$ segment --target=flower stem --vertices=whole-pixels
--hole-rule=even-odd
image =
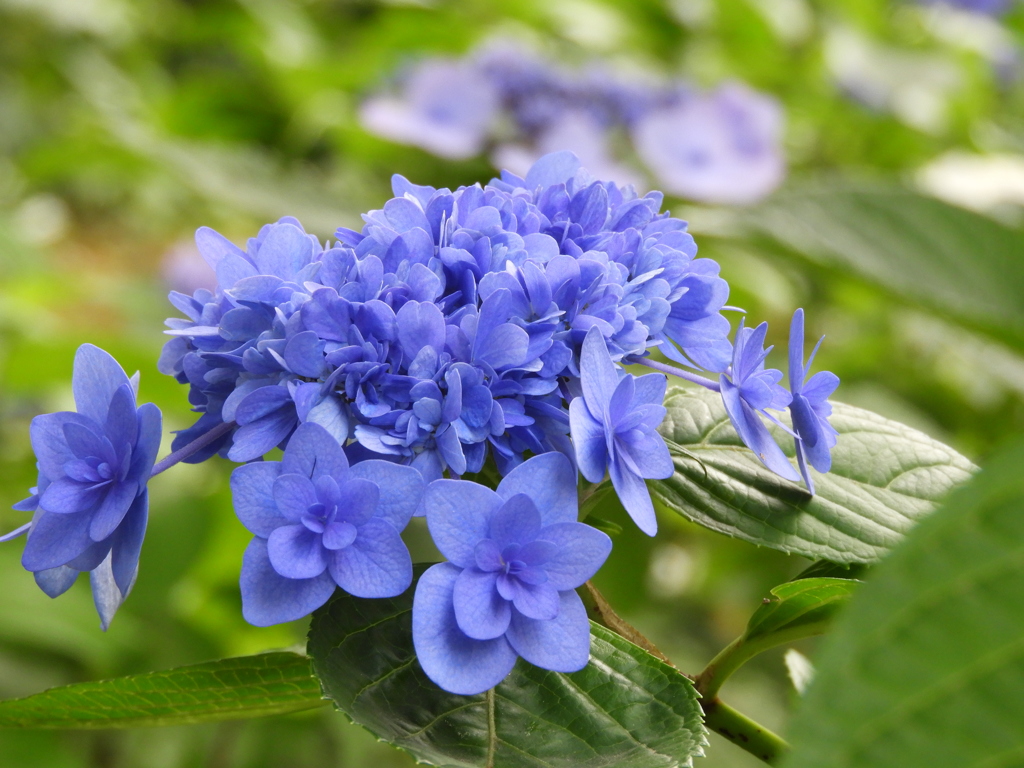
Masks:
[[[699,385],[713,391],[720,391],[720,384],[714,380],[671,366],[645,358],[634,356],[623,359],[625,363],[640,365],[674,376]]]
[[[223,423],[215,427],[181,448],[171,453],[155,464],[150,476],[156,476],[174,465],[190,457],[200,450],[226,434],[237,425],[232,421]]]
[[[746,751],[770,765],[776,765],[789,750],[789,745],[781,737],[715,698],[708,698],[700,700],[705,717],[705,725]]]

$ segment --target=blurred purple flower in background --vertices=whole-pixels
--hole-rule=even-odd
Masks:
[[[449,159],[464,159],[480,154],[498,106],[496,90],[487,78],[470,63],[446,59],[428,59],[418,64],[405,78],[400,96],[377,96],[363,103],[360,113],[362,123],[371,132],[397,142],[418,146],[436,155]]]
[[[680,196],[704,202],[735,205],[752,203],[774,190],[785,177],[785,166],[780,143],[783,124],[782,108],[776,100],[737,83],[729,83],[712,92],[688,97],[675,105],[653,110],[640,119],[633,130],[634,143],[638,154],[666,190]]]
[[[522,176],[540,156],[563,150],[573,151],[595,177],[646,188],[644,170],[621,159],[629,155],[629,141],[658,184],[674,194],[702,202],[735,205],[752,203],[776,189],[786,173],[781,144],[782,111],[778,101],[738,83],[729,83],[710,93],[701,93],[682,82],[629,74],[598,61],[578,70],[561,67],[517,42],[505,40],[488,43],[462,60],[426,59],[405,79],[401,97],[376,95],[365,101],[360,116],[366,130],[397,142],[418,146],[446,158],[465,158],[481,153],[490,145],[493,164]]]
[[[1012,0],[917,0],[920,4],[927,5],[944,5],[966,11],[993,16],[1001,15],[1009,10]]]

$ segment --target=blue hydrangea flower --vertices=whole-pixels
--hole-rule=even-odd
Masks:
[[[768,323],[762,323],[754,329],[747,328],[741,323],[736,335],[733,360],[730,370],[720,376],[721,395],[731,422],[745,445],[771,470],[785,479],[798,482],[800,478],[781,449],[766,428],[759,414],[779,423],[766,412],[767,408],[784,409],[791,403],[791,394],[777,384],[784,374],[776,369],[765,369],[763,362],[772,348],[763,349]]]
[[[833,410],[827,399],[839,385],[839,378],[833,373],[821,370],[806,380],[806,376],[824,336],[818,340],[805,366],[803,359],[804,331],[804,314],[802,309],[797,309],[792,318],[789,342],[789,375],[792,399],[789,407],[796,436],[795,445],[799,469],[809,491],[814,494],[814,485],[808,469],[808,463],[820,472],[828,472],[831,467],[831,448],[836,444],[838,433],[827,421]]]
[[[551,453],[531,458],[509,473],[495,491],[470,481],[442,479],[429,484],[424,500],[428,525],[435,543],[449,561],[430,567],[417,584],[413,609],[413,639],[418,659],[427,675],[444,690],[463,695],[477,694],[495,686],[510,672],[518,656],[542,668],[563,672],[577,671],[588,664],[590,642],[589,623],[581,600],[574,590],[598,571],[610,552],[611,540],[603,533],[577,521],[576,475],[569,461],[561,454]]]
[[[975,13],[983,14],[991,16],[999,16],[1007,12],[1011,4],[1010,0],[918,0],[919,3],[926,5],[947,5],[951,7]]]
[[[607,470],[617,494],[625,509],[644,532],[652,536],[658,531],[655,512],[644,478],[663,479],[671,476],[674,468],[667,446],[657,429],[667,413],[663,405],[667,382],[665,375],[655,373],[639,377],[621,373],[612,361],[600,332],[592,330],[584,341],[581,358],[582,397],[575,398],[570,405],[570,424],[580,473],[591,482],[602,482]]]
[[[638,120],[632,132],[637,153],[666,191],[694,200],[723,204],[747,204],[757,201],[775,189],[785,177],[785,165],[781,145],[783,122],[782,109],[776,100],[738,83],[727,83],[711,93],[690,95],[673,104],[652,110]]]
[[[77,412],[60,412],[34,417],[29,432],[39,471],[38,486],[32,490],[33,495],[14,508],[35,513],[32,521],[0,541],[28,533],[22,563],[48,595],[54,598],[69,589],[81,572],[88,572],[104,630],[134,584],[148,518],[147,485],[161,441],[161,413],[153,403],[136,407],[137,378],[130,380],[115,359],[98,347],[85,343],[76,352],[72,383]]]
[[[411,557],[400,536],[419,505],[426,485],[419,473],[411,468],[379,460],[365,460],[351,467],[342,448],[326,430],[315,424],[303,424],[297,428],[280,461],[254,462],[234,469],[231,479],[234,507],[241,522],[254,536],[244,555],[241,578],[244,617],[253,625],[266,626],[302,618],[326,602],[337,586],[357,597],[392,597],[407,589],[412,580]]]
[[[290,218],[264,228],[244,251],[208,229],[197,233],[198,247],[218,273],[218,291],[170,297],[188,318],[168,321],[175,339],[167,344],[160,367],[190,386],[190,399],[202,417],[175,440],[174,449],[228,422],[233,431],[188,460],[200,460],[218,452],[238,462],[255,460],[276,446],[284,448],[299,424],[319,423],[346,449],[355,441],[368,453],[418,468],[427,480],[480,471],[489,456],[505,474],[531,453],[570,452],[568,403],[578,392],[580,348],[589,330],[598,328],[614,361],[658,347],[684,364],[724,371],[730,358],[729,324],[721,314],[729,290],[714,261],[699,259],[685,223],[660,211],[660,193],[640,197],[630,188],[595,180],[568,151],[541,158],[523,178],[507,173],[487,184],[451,190],[417,186],[396,175],[393,199],[365,215],[363,230],[338,229],[339,242],[325,249]]]

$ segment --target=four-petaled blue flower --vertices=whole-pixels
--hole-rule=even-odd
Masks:
[[[512,669],[518,656],[544,669],[570,673],[583,668],[589,659],[589,623],[581,600],[574,590],[598,571],[610,552],[612,542],[604,533],[577,521],[576,475],[568,459],[560,453],[549,453],[531,458],[510,472],[494,491],[471,481],[439,479],[429,485],[424,499],[427,521],[434,542],[449,561],[430,567],[417,584],[413,609],[413,639],[418,659],[428,677],[447,691],[468,696],[496,686]]]
[[[255,536],[244,554],[241,579],[244,618],[256,626],[266,626],[302,618],[325,603],[338,586],[356,597],[393,597],[408,589],[412,578],[411,557],[400,535],[419,506],[425,487],[421,474],[413,468],[379,460],[363,461],[351,467],[339,443],[320,425],[309,423],[298,426],[280,462],[255,462],[238,467],[232,474],[231,483],[236,515]]]
[[[161,412],[153,403],[136,407],[136,379],[130,380],[115,359],[97,346],[83,344],[76,353],[72,383],[77,412],[60,412],[34,417],[29,431],[39,470],[39,481],[31,497],[15,505],[16,509],[36,512],[32,521],[1,540],[29,533],[21,562],[48,596],[55,597],[68,590],[81,572],[89,572],[96,606],[105,630],[130,591],[138,571],[139,556],[148,518],[147,485],[161,441]]]
[[[772,347],[765,350],[763,346],[767,330],[767,323],[762,323],[754,329],[746,328],[741,321],[736,337],[732,364],[728,372],[720,376],[721,394],[725,408],[733,425],[744,444],[771,470],[785,479],[798,482],[800,478],[757,414],[763,414],[774,422],[779,423],[766,412],[766,408],[785,409],[791,401],[790,393],[777,384],[784,374],[776,369],[764,369],[764,361]]]
[[[807,465],[808,463],[820,472],[828,472],[831,467],[831,448],[836,444],[838,432],[827,421],[833,410],[827,399],[839,385],[839,377],[828,371],[820,371],[805,381],[806,374],[810,367],[824,337],[817,342],[805,366],[803,359],[804,331],[804,315],[802,308],[795,311],[792,319],[789,342],[789,373],[792,401],[789,406],[796,438],[795,443],[798,465],[808,489],[813,495],[814,487]]]
[[[658,528],[653,505],[644,478],[663,479],[671,476],[674,468],[667,446],[657,429],[667,413],[663,403],[667,381],[663,374],[649,374],[637,378],[629,374],[620,375],[608,352],[604,339],[598,330],[592,329],[582,345],[580,369],[583,395],[570,402],[571,433],[581,474],[592,483],[603,480],[607,469],[616,492],[625,509],[644,532],[653,536]]]

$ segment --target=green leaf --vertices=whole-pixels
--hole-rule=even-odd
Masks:
[[[313,616],[308,649],[325,691],[350,718],[385,741],[410,752],[418,760],[442,766],[500,766],[504,768],[618,766],[634,768],[688,766],[706,742],[699,703],[691,682],[675,669],[599,625],[591,623],[591,661],[585,669],[568,675],[546,671],[519,660],[511,674],[490,693],[467,697],[450,694],[438,688],[422,672],[413,649],[411,633],[412,589],[395,599],[361,600],[340,592]]]
[[[879,565],[839,621],[816,662],[817,675],[791,727],[795,750],[787,768],[960,768],[964,766],[1007,767],[1024,765],[1024,599],[1024,441],[1000,453],[970,484],[950,497],[942,509],[919,526],[893,554]]]
[[[771,595],[751,617],[743,639],[748,642],[773,639],[772,646],[788,641],[789,636],[805,637],[823,633],[838,611],[848,600],[860,583],[854,580],[834,578],[808,578],[779,585],[771,590]]]
[[[1024,288],[1024,232],[1006,227],[988,218],[896,186],[835,181],[783,191],[755,209],[737,214],[744,230],[815,262],[858,274],[890,292],[950,315],[1000,338],[1020,343],[1024,338],[1024,303],[1019,299]]]
[[[826,632],[837,614],[848,601],[861,582],[838,578],[809,578],[785,583],[772,589],[771,594],[753,614],[744,633],[714,658],[696,679],[696,688],[707,699],[714,699],[723,684],[736,670],[753,657],[771,648]]]
[[[665,481],[648,481],[654,497],[670,509],[703,526],[763,546],[840,563],[875,562],[900,541],[916,522],[930,513],[949,490],[968,479],[975,467],[972,463],[952,449],[911,428],[862,409],[835,403],[831,423],[839,432],[830,474],[814,473],[816,495],[812,497],[802,486],[782,479],[766,469],[742,443],[730,423],[718,394],[700,388],[671,388],[666,398],[667,415],[660,429],[673,455],[676,473]],[[773,425],[772,432],[789,456],[793,456],[793,438]]]
[[[325,705],[317,679],[313,676],[308,657],[294,653],[277,652],[211,662],[169,670],[56,688],[25,698],[0,702],[0,728],[85,729],[127,728],[178,725],[288,713]]]

